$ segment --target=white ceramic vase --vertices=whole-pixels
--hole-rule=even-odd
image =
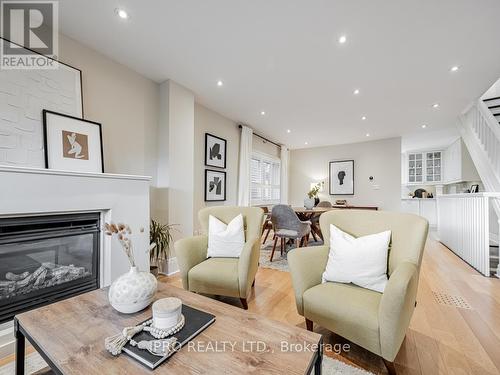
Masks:
[[[304,206],[306,209],[310,209],[314,208],[315,203],[315,199],[313,198],[306,197],[304,200]]]
[[[135,313],[145,308],[151,304],[157,289],[157,279],[149,272],[138,271],[137,267],[131,267],[128,273],[122,275],[111,284],[108,295],[109,301],[113,308],[122,313]]]

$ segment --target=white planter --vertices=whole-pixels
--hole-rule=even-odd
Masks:
[[[122,313],[135,313],[145,308],[151,304],[157,289],[157,279],[149,272],[142,272],[137,269],[137,267],[131,267],[128,273],[121,276],[112,283],[108,295],[109,301],[113,308]]]
[[[306,197],[304,200],[304,206],[306,209],[310,209],[314,208],[315,203],[315,199],[314,198],[310,198]]]

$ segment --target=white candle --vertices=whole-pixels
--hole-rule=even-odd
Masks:
[[[169,297],[158,300],[154,302],[152,307],[153,313],[153,327],[165,330],[167,330],[176,325],[180,319],[182,307],[182,302],[180,299],[173,297]]]

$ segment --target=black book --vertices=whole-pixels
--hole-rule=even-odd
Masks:
[[[183,304],[182,307],[182,313],[185,318],[185,325],[179,332],[173,335],[173,336],[177,338],[179,347],[183,346],[200,333],[215,321],[215,316]],[[124,346],[123,351],[130,356],[151,369],[155,369],[176,351],[172,352],[165,356],[161,357],[152,354],[147,350],[139,349],[128,343]],[[135,335],[133,339],[137,342],[144,340],[148,341],[156,339],[147,332],[143,331]]]

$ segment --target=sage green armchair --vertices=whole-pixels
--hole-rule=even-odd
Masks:
[[[415,215],[392,212],[384,212],[356,210],[334,210],[321,215],[320,224],[325,240],[325,246],[299,248],[290,252],[288,258],[296,300],[298,313],[306,318],[307,329],[312,330],[314,322],[340,335],[383,358],[390,372],[394,371],[393,362],[403,341],[415,307],[420,265],[428,231],[428,222],[423,218]],[[388,230],[392,231],[388,263],[389,280],[383,294],[354,285],[331,282],[322,283],[322,275],[327,263],[329,251],[330,223],[356,237],[380,232]]]
[[[244,309],[248,309],[247,300],[250,293],[258,267],[260,248],[260,238],[264,215],[263,209],[256,207],[241,207],[222,206],[205,208],[199,211],[198,217],[204,233],[208,233],[209,214],[228,224],[232,219],[241,213],[243,215],[245,231],[245,244],[239,258],[207,258],[208,239],[207,235],[203,235],[186,238],[177,241],[174,246],[184,289],[197,293],[201,293],[234,297],[240,298]]]

